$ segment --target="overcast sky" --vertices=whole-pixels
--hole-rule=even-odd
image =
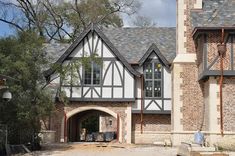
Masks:
[[[175,27],[176,25],[176,0],[138,0],[142,3],[141,7],[138,11],[138,15],[143,16],[145,16],[149,18],[155,23],[156,23],[156,26],[163,27]],[[0,36],[6,36],[13,33],[12,31],[8,26],[8,25],[2,22],[0,22]],[[125,27],[129,27],[133,25],[131,24],[134,17],[130,17],[127,15],[123,15],[124,25]]]

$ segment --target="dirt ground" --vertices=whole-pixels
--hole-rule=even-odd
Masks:
[[[23,155],[26,156],[46,156],[50,155],[55,156],[176,156],[177,152],[177,148],[175,147],[162,147],[151,145],[140,145],[128,144],[108,143],[72,143],[68,144],[60,144],[44,145],[41,151],[37,151],[27,154]],[[235,152],[225,152],[230,156],[235,156]]]
[[[24,155],[27,156],[45,156],[49,155],[58,156],[122,156],[120,155],[127,156],[175,156],[177,151],[177,149],[176,148],[166,147],[162,147],[150,145],[131,145],[100,143],[75,143],[71,144],[62,144],[50,145],[44,146],[42,151],[38,151],[28,154]]]

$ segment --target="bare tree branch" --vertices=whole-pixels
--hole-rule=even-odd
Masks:
[[[64,41],[66,35],[74,41],[75,36],[87,27],[91,22],[98,23],[102,25],[107,26],[111,25],[117,27],[122,25],[122,20],[117,13],[124,12],[128,14],[132,14],[136,11],[135,6],[135,1],[139,0],[94,0],[84,1],[76,0],[60,3],[56,0],[14,0],[17,2],[9,2],[4,0],[0,0],[0,9],[2,13],[0,15],[0,21],[4,22],[20,30],[20,31],[29,30],[37,31],[39,35],[47,40]],[[20,16],[14,15],[16,16],[12,17],[12,11],[16,10],[17,14],[20,14]],[[6,14],[1,10],[6,10]]]
[[[86,28],[86,24],[84,20],[81,15],[80,11],[79,10],[78,4],[78,0],[75,0],[75,7],[76,9],[75,10],[78,14],[81,21],[84,29]]]
[[[5,20],[5,19],[0,18],[0,21],[4,22],[13,26],[17,28],[21,31],[24,31],[24,29],[17,24],[13,22]]]

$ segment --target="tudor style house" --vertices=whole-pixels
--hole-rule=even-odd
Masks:
[[[103,29],[91,24],[69,47],[62,49],[58,45],[53,52],[53,56],[60,56],[54,63],[64,66],[70,66],[73,60],[78,60],[96,54],[101,63],[91,61],[86,69],[83,64],[64,79],[53,69],[46,70],[45,74],[49,87],[54,88],[56,95],[61,92],[65,93],[70,102],[66,105],[60,100],[55,101],[56,111],[50,119],[50,129],[56,131],[56,140],[62,142],[85,141],[84,136],[89,136],[93,132],[107,133],[114,132],[118,141],[124,143],[150,143],[171,139],[173,145],[178,145],[183,141],[193,140],[193,135],[197,129],[201,129],[205,135],[207,141],[211,145],[223,137],[235,137],[235,91],[234,40],[235,29],[234,22],[235,4],[233,0],[177,0],[177,28],[117,28]]]
[[[56,130],[56,140],[64,142],[77,141],[82,141],[81,136],[82,130],[86,124],[87,119],[98,118],[96,130],[92,130],[98,132],[115,131],[119,142],[128,143],[152,143],[158,140],[170,139],[171,121],[171,110],[172,106],[171,95],[171,63],[175,56],[175,28],[123,28],[101,29],[96,26],[91,24],[64,52],[61,56],[55,63],[64,66],[70,66],[72,61],[91,56],[95,53],[97,59],[101,60],[101,64],[91,60],[87,67],[81,65],[64,79],[61,78],[59,73],[52,69],[47,70],[45,74],[49,87],[55,87],[57,93],[63,91],[69,100],[69,104],[65,105],[59,101],[56,102],[57,111],[53,116],[51,120],[51,130]],[[58,52],[62,51],[57,45]]]

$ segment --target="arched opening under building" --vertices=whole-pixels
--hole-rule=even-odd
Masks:
[[[105,112],[98,110],[93,109],[91,110],[86,110],[75,114],[68,118],[67,123],[67,132],[68,142],[109,142],[114,140],[117,139],[118,129],[118,123],[117,118]]]

